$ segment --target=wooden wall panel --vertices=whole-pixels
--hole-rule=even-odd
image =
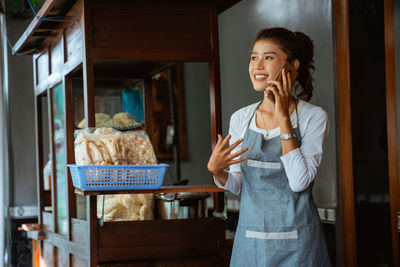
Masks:
[[[60,38],[50,47],[51,58],[50,63],[51,68],[51,73],[52,75],[56,74],[56,76],[60,76],[64,62],[64,57],[62,39],[60,34]]]
[[[87,232],[88,224],[86,221],[73,218],[71,220],[71,228],[72,234],[71,241],[72,241],[85,245],[89,244],[88,243],[87,236]]]
[[[53,214],[48,212],[42,212],[43,225],[43,229],[46,230],[48,230],[53,229],[54,225],[54,223]]]
[[[37,69],[36,74],[37,72],[37,83],[39,84],[46,81],[49,75],[49,59],[48,50],[47,50],[39,56],[38,57],[36,60],[36,64],[35,64]]]
[[[56,247],[57,253],[56,252],[57,260],[57,266],[70,266],[69,261],[69,254],[62,250],[63,249],[57,248]]]
[[[99,262],[119,261],[123,261],[145,259],[166,259],[192,257],[210,255],[219,255],[221,240],[220,231],[223,226],[224,222],[214,218],[207,219],[189,220],[159,220],[132,222],[121,222],[105,223],[103,227],[99,227],[99,253]]]
[[[71,267],[88,267],[88,263],[87,262],[82,260],[79,258],[72,255],[71,260]]]
[[[83,48],[84,42],[83,38],[82,25],[83,19],[82,21],[82,16],[78,16],[76,20],[67,28],[66,27],[64,35],[65,41],[65,61],[77,61],[81,62],[83,57]]]
[[[48,243],[44,242],[43,245],[43,258],[40,259],[40,266],[51,267],[55,266],[54,261],[55,252],[55,248],[51,245]]]
[[[93,46],[98,47],[121,48],[139,48],[178,49],[211,49],[210,18],[209,12],[205,11],[164,10],[146,9],[111,9],[93,9],[91,21],[93,28]]]

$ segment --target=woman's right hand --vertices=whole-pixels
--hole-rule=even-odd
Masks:
[[[234,160],[234,159],[248,150],[248,147],[243,148],[235,153],[231,155],[231,151],[237,147],[243,140],[243,138],[238,139],[235,143],[228,147],[226,147],[232,135],[228,135],[223,141],[221,134],[218,134],[218,140],[216,145],[210,157],[207,167],[210,172],[215,176],[219,176],[223,173],[225,168],[233,164],[239,163],[248,159],[245,157]]]

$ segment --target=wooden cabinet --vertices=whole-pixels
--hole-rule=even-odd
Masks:
[[[223,266],[227,264],[227,244],[225,239],[224,222],[216,218],[119,222],[110,222],[100,226],[97,218],[96,195],[83,192],[76,194],[66,164],[74,162],[74,131],[79,117],[84,117],[88,127],[95,127],[96,99],[96,82],[101,81],[117,81],[121,83],[142,80],[144,93],[146,128],[152,131],[155,127],[151,119],[152,109],[151,76],[184,62],[207,62],[209,66],[210,111],[211,117],[211,145],[216,143],[217,133],[221,133],[221,116],[217,14],[239,1],[209,0],[205,1],[189,0],[108,1],[102,0],[55,1],[47,0],[13,49],[14,54],[32,54],[34,63],[34,81],[36,116],[38,199],[40,231],[31,231],[30,236],[40,243],[40,266],[88,266],[126,264],[130,263],[136,266]],[[213,186],[194,187],[164,188],[160,191],[203,191],[214,192],[214,208],[220,212],[223,207],[222,191]],[[49,159],[52,166],[50,188],[45,188],[43,169]]]

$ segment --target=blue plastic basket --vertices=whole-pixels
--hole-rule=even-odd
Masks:
[[[167,164],[147,165],[82,165],[68,164],[72,178],[74,187],[84,190],[93,191],[120,190],[147,190],[158,189],[162,185]]]

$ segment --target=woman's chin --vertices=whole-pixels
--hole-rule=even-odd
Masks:
[[[254,90],[258,92],[264,92],[265,91],[265,87],[254,87]]]

